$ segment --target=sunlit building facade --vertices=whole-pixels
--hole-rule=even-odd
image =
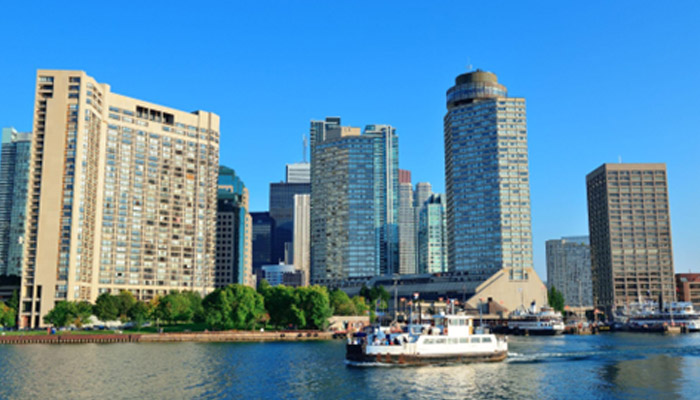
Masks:
[[[447,91],[447,113],[444,118],[447,229],[448,241],[448,266],[451,271],[480,270],[489,275],[507,267],[511,280],[527,279],[526,269],[533,267],[525,98],[508,97],[506,86],[499,84],[495,74],[478,70],[457,76],[454,86]]]
[[[82,71],[39,70],[37,74],[35,107],[30,164],[30,173],[21,294],[20,326],[42,326],[42,317],[60,300],[95,300],[100,293],[128,290],[141,299],[149,299],[173,290],[194,290],[205,294],[213,290],[214,284],[217,184],[219,149],[219,116],[205,111],[186,112],[113,93],[109,85],[100,83]]]

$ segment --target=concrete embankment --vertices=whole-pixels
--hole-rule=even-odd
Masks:
[[[0,336],[0,344],[56,344],[99,343],[123,343],[127,342],[142,343],[189,342],[246,342],[328,340],[333,339],[334,335],[332,332],[313,331],[225,331],[219,332],[170,333],[156,334],[99,334],[91,335],[87,334],[73,335],[68,334],[56,335],[16,335]]]

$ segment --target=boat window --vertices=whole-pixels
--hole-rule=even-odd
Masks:
[[[471,339],[471,343],[480,343],[481,339],[480,341],[480,338],[476,337],[472,338]]]
[[[465,338],[460,338],[460,343],[467,343],[469,342],[469,338],[463,337]]]
[[[438,338],[440,339],[435,339],[435,343],[438,344],[444,344],[446,343],[446,339],[444,338]]]
[[[434,342],[434,340],[432,339],[425,339],[424,342],[424,344],[433,344]]]
[[[451,344],[457,344],[459,343],[459,339],[457,338],[451,338],[449,339]]]
[[[489,337],[485,337],[481,339],[483,343],[488,343],[492,342],[492,339]]]

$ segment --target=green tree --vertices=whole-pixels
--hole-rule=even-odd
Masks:
[[[10,300],[8,300],[7,305],[9,307],[14,310],[17,315],[19,312],[19,294],[18,290],[13,290]]]
[[[204,310],[202,304],[202,298],[200,292],[190,291],[183,291],[181,294],[188,302],[193,315],[192,318],[195,322],[204,322]]]
[[[79,302],[59,301],[54,307],[44,318],[44,322],[60,328],[73,324],[79,327],[89,322],[94,307],[88,302],[84,301]]]
[[[328,292],[325,287],[314,285],[315,286],[296,288],[299,294],[300,304],[300,308],[304,313],[306,320],[306,328],[313,329],[325,329],[328,323],[328,318],[332,316],[332,311]]]
[[[202,303],[205,314],[205,321],[208,327],[215,330],[240,329],[254,329],[262,319],[265,313],[264,301],[264,297],[253,289],[244,285],[234,284],[226,287],[217,289],[205,297]]]
[[[553,285],[548,292],[548,302],[551,307],[559,312],[564,313],[565,302],[563,294],[559,291],[558,291]]]
[[[330,300],[330,304],[333,310],[333,315],[347,316],[356,315],[358,312],[356,308],[355,304],[349,297],[346,293],[339,289],[335,289],[329,293]]]
[[[122,289],[118,295],[114,296],[117,309],[118,318],[124,323],[128,321],[129,317],[129,310],[138,302],[131,292]]]
[[[356,311],[356,315],[365,315],[369,309],[369,307],[367,306],[365,298],[361,296],[354,296],[351,300],[353,303]]]
[[[293,288],[282,285],[271,287],[265,290],[264,303],[269,316],[271,325],[285,328],[291,325],[297,327],[302,327],[306,325],[306,319],[303,311],[299,307],[300,300],[298,291]]]
[[[169,294],[159,299],[155,312],[156,317],[160,319],[171,323],[176,322],[184,322],[191,321],[194,315],[194,310],[192,310],[190,301],[187,295],[180,293],[177,291],[172,291]]]
[[[134,326],[139,331],[142,325],[146,322],[150,315],[152,310],[150,304],[142,301],[138,301],[129,309],[128,314],[129,319],[133,322]]]
[[[267,293],[272,287],[266,279],[262,279],[258,284],[257,292],[265,297]]]
[[[117,299],[109,293],[106,292],[99,295],[97,299],[94,307],[94,311],[95,315],[99,320],[104,321],[111,321],[116,320],[119,314],[119,309],[117,303]]]
[[[7,328],[10,327],[14,327],[16,324],[16,313],[15,309],[7,305],[0,301],[0,326]]]

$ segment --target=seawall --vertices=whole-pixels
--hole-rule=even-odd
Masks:
[[[250,342],[328,340],[333,339],[333,333],[321,331],[223,331],[221,332],[208,332],[145,334],[89,334],[31,335],[14,335],[0,336],[0,344],[69,344],[92,343],[156,343],[179,342]]]

